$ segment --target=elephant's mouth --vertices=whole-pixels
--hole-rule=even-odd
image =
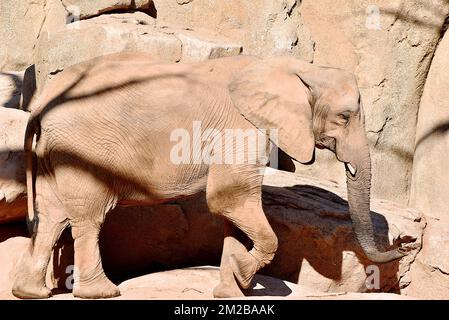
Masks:
[[[335,138],[326,136],[322,134],[321,134],[315,143],[315,147],[319,149],[327,149],[333,152],[335,152],[336,148],[336,142]]]

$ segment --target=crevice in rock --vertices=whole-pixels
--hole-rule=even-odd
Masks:
[[[376,147],[378,144],[381,138],[383,132],[387,125],[392,119],[392,117],[387,117],[382,125],[382,127],[378,130],[369,130],[368,133],[373,133],[377,135],[376,141],[374,145]]]
[[[100,10],[96,14],[82,15],[78,17],[73,21],[67,22],[67,24],[75,22],[81,20],[86,20],[107,14],[119,14],[128,13],[141,12],[146,14],[155,19],[157,19],[157,9],[153,1],[152,1],[146,6],[140,8],[136,8],[135,1],[132,1],[131,8],[128,6],[116,7],[118,6],[112,7],[107,7]],[[67,9],[69,7],[62,3],[65,11],[66,11],[67,17],[74,17],[73,13]]]
[[[185,5],[190,3],[194,1],[192,0],[177,0],[178,5]]]
[[[293,12],[294,9],[298,7],[298,2],[301,3],[301,0],[298,1],[295,2],[295,4],[294,2],[291,8],[287,8],[287,16],[291,16]]]
[[[299,37],[296,37],[295,41],[291,43],[291,49],[292,49],[298,45],[299,43]]]
[[[156,19],[157,17],[157,11],[151,11],[151,9],[134,9],[118,8],[112,10],[108,9],[104,9],[104,10],[98,13],[93,15],[89,15],[88,17],[81,17],[77,20],[71,21],[66,24],[69,24],[75,22],[92,19],[100,16],[112,14],[121,14],[130,13],[141,12],[146,14]],[[66,9],[65,9],[68,15],[73,17],[72,13]],[[156,10],[155,7],[154,10]]]
[[[441,273],[445,275],[449,275],[449,272],[447,272],[438,267],[432,266],[431,266],[434,270],[439,271]]]
[[[39,30],[37,34],[36,40],[33,45],[33,50],[35,50],[36,46],[37,45],[39,41],[38,41],[40,37],[42,30],[43,27],[46,21],[47,16],[46,11],[47,1],[46,1],[43,6],[44,16],[41,23],[39,27]]]
[[[65,69],[61,68],[57,68],[54,70],[49,71],[50,76],[51,75],[55,75],[63,71]]]

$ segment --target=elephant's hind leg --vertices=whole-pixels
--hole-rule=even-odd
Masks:
[[[68,213],[72,234],[74,241],[74,278],[73,295],[76,297],[90,299],[115,297],[120,295],[119,288],[108,279],[103,269],[100,253],[99,244],[99,237],[100,231],[107,213],[115,204],[114,197],[105,185],[99,184],[95,177],[91,176],[89,171],[76,168],[66,168],[65,175],[61,176],[58,182],[61,186],[61,193],[64,199],[63,201]]]
[[[91,221],[85,221],[81,222],[74,222],[72,225],[72,234],[74,239],[75,263],[75,281],[73,291],[73,296],[88,299],[109,298],[119,296],[120,294],[119,288],[108,279],[103,269],[102,264],[99,247],[99,238],[100,226]]]
[[[35,204],[36,208],[35,217],[35,231],[31,239],[29,247],[24,253],[20,261],[12,291],[15,296],[21,298],[48,298],[51,294],[50,289],[46,287],[45,280],[46,272],[53,248],[62,232],[68,225],[67,216],[63,206],[51,188],[45,176],[39,175],[36,180],[36,188],[37,192]]]
[[[109,298],[119,296],[120,292],[117,286],[110,281],[103,270],[99,246],[99,233],[104,220],[107,209],[105,197],[98,197],[98,193],[92,193],[97,197],[96,199],[86,198],[77,201],[82,201],[81,205],[71,202],[66,205],[70,213],[70,224],[72,228],[72,236],[74,239],[74,260],[75,262],[73,296],[88,299]]]
[[[277,249],[277,238],[268,222],[262,208],[261,197],[261,189],[263,176],[259,173],[260,168],[256,166],[228,166],[222,165],[210,167],[207,188],[207,201],[210,211],[223,216],[246,234],[253,243],[253,248],[249,251],[243,250],[243,246],[239,244],[237,240],[230,238],[225,245],[223,255],[229,256],[222,261],[221,270],[231,270],[241,287],[247,290],[254,275],[258,270],[271,262]],[[233,292],[229,285],[228,276],[224,277],[222,271],[221,276],[222,282],[213,293],[217,295],[226,295],[226,291]]]

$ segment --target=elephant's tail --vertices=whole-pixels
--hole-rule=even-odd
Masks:
[[[26,173],[27,195],[27,202],[28,210],[27,221],[28,231],[32,234],[35,225],[34,220],[34,201],[35,195],[34,191],[33,174],[33,140],[36,133],[36,126],[37,122],[35,117],[32,114],[27,124],[24,141],[24,145]]]

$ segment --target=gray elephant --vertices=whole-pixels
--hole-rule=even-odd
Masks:
[[[192,196],[204,190],[210,212],[225,217],[226,229],[220,272],[222,281],[214,290],[215,297],[243,296],[241,288],[248,288],[255,273],[271,262],[277,249],[277,239],[262,210],[261,189],[263,176],[273,143],[302,164],[313,161],[315,147],[331,149],[346,167],[349,209],[358,241],[369,259],[381,263],[400,258],[406,253],[400,248],[382,253],[376,248],[370,214],[370,191],[371,169],[369,150],[364,129],[364,118],[359,91],[354,76],[339,69],[319,67],[291,57],[279,57],[261,60],[254,57],[233,57],[188,64],[175,64],[153,61],[145,54],[120,54],[95,59],[69,68],[59,74],[44,91],[34,107],[27,129],[25,140],[29,215],[28,220],[33,232],[29,249],[22,257],[12,291],[15,296],[22,298],[46,298],[52,294],[45,284],[45,275],[52,249],[64,229],[70,225],[74,239],[76,275],[73,295],[82,298],[105,298],[120,295],[119,289],[107,277],[103,271],[98,242],[99,232],[107,213],[117,205],[152,205]],[[226,138],[229,132],[250,132],[256,140],[243,139],[243,144]],[[237,227],[252,240],[253,247],[249,252],[234,236]],[[35,149],[36,162],[33,166],[32,140],[35,134],[37,142]],[[204,138],[194,138],[200,125]],[[191,145],[185,151],[186,141]],[[276,135],[267,134],[275,129]],[[254,140],[259,147],[253,148]]]

